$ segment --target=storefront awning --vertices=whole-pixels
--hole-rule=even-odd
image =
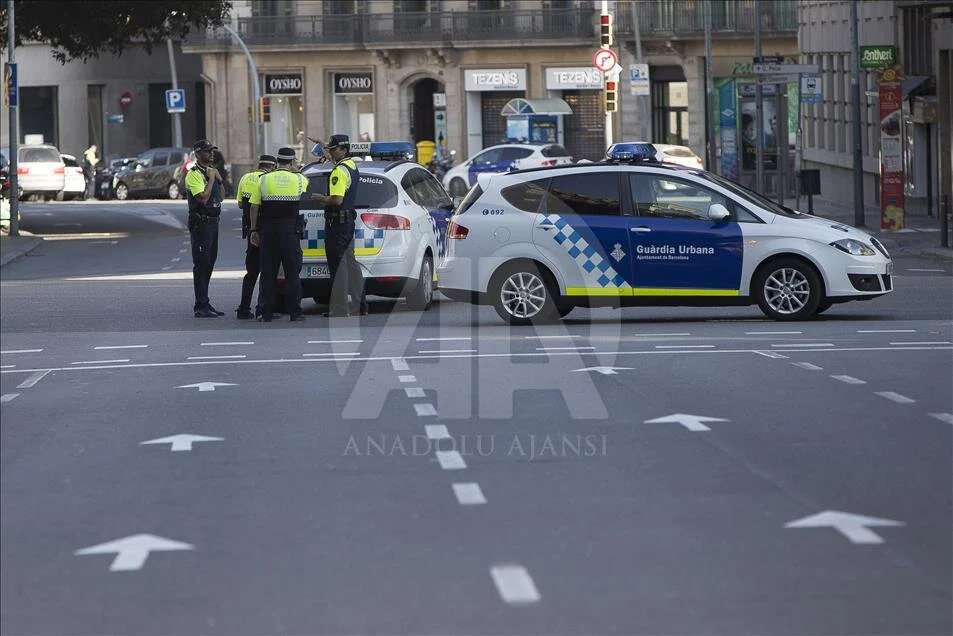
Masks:
[[[563,100],[558,98],[536,99],[515,98],[506,103],[501,112],[503,117],[514,116],[541,115],[569,115],[573,114],[571,107]]]
[[[905,100],[909,96],[919,94],[924,89],[928,87],[924,86],[931,78],[929,76],[917,76],[911,75],[904,78],[902,85],[902,95]]]

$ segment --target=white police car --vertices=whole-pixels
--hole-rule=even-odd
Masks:
[[[358,161],[359,183],[355,205],[357,216],[355,227],[355,255],[365,277],[365,289],[368,294],[389,297],[404,297],[412,309],[425,310],[432,304],[436,267],[444,256],[446,229],[452,207],[451,199],[436,179],[422,166],[407,159],[414,157],[414,146],[409,142],[351,143],[351,153],[356,157],[368,156],[370,160]],[[318,304],[326,304],[330,295],[330,277],[324,242],[324,211],[311,197],[312,193],[327,194],[327,176],[334,164],[328,162],[307,164],[301,171],[309,180],[309,190],[301,197],[301,210],[308,222],[302,242],[303,264],[301,272],[302,297],[312,297]],[[311,152],[320,156],[320,151],[316,149]]]
[[[474,156],[447,171],[443,178],[442,184],[452,196],[463,196],[471,186],[477,181],[478,175],[488,173],[501,173],[513,170],[568,164],[572,162],[572,158],[563,146],[552,143],[508,143],[492,146],[481,151]]]
[[[695,305],[758,305],[767,316],[777,320],[807,319],[837,303],[878,297],[892,291],[892,262],[884,246],[869,234],[836,222],[792,211],[717,175],[701,170],[657,163],[655,148],[649,144],[616,145],[607,161],[480,176],[452,217],[448,231],[449,252],[439,271],[442,294],[477,304],[492,304],[503,319],[511,324],[526,324],[568,314],[574,306]]]

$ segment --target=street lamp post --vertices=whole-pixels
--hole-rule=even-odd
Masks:
[[[264,135],[263,124],[258,113],[258,106],[261,101],[261,95],[258,77],[257,67],[251,54],[244,42],[235,30],[227,24],[221,25],[231,34],[245,54],[249,65],[250,77],[255,99],[253,109],[253,117],[255,122],[256,134],[256,147],[252,157],[254,157],[264,151]]]

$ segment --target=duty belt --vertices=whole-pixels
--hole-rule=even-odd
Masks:
[[[190,213],[190,216],[197,218],[200,221],[204,223],[218,223],[220,218],[218,215],[212,216],[204,215],[196,213]]]
[[[357,215],[356,210],[352,209],[348,210],[341,210],[329,213],[325,212],[325,218],[331,221],[341,223],[355,221]]]

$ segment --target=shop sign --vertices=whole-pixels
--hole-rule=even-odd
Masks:
[[[861,46],[859,59],[860,63],[860,68],[867,69],[884,69],[892,67],[897,64],[897,54],[896,47],[891,45],[882,45],[878,46]]]
[[[905,224],[903,147],[901,122],[902,114],[902,71],[898,65],[878,71],[879,91],[879,113],[881,136],[881,230],[902,230]]]
[[[604,77],[602,72],[592,67],[573,67],[569,68],[546,68],[546,89],[551,90],[599,90],[603,88]]]
[[[270,95],[293,94],[301,94],[303,86],[302,74],[266,74],[264,77],[265,93]]]
[[[353,72],[349,73],[333,73],[334,85],[334,92],[337,94],[362,94],[373,93],[373,81],[371,72]]]
[[[518,90],[526,90],[526,69],[477,69],[465,71],[465,91],[472,92]]]

